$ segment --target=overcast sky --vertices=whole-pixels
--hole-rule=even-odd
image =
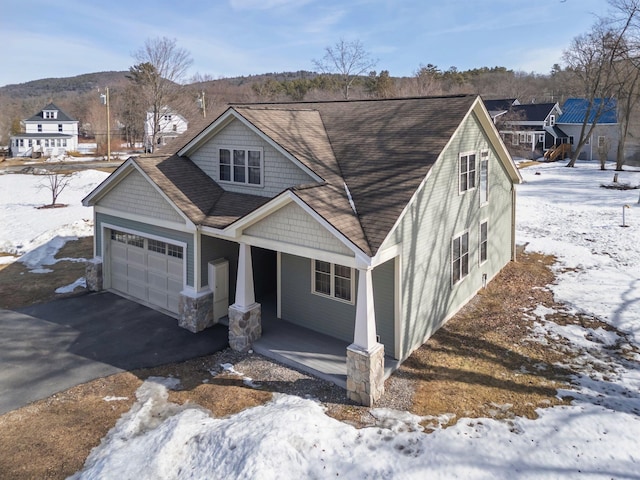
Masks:
[[[511,69],[547,74],[554,63],[561,63],[562,52],[575,36],[588,31],[598,15],[606,14],[608,7],[606,0],[253,0],[106,0],[102,1],[70,0],[3,0],[0,6],[3,40],[0,44],[0,86],[51,77],[64,77],[93,72],[127,70],[134,62],[132,53],[143,46],[146,39],[162,36],[177,40],[177,45],[189,51],[194,61],[190,74],[210,75],[215,78],[285,71],[313,70],[312,60],[322,58],[325,48],[340,39],[359,40],[378,62],[377,70],[388,70],[392,76],[411,76],[421,64],[434,64],[444,71],[453,65],[462,70],[484,66],[504,66]]]

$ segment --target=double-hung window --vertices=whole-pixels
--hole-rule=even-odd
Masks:
[[[480,153],[480,169],[479,178],[480,200],[480,204],[483,205],[488,202],[488,179],[489,157],[489,150],[485,150]]]
[[[468,275],[469,271],[469,233],[465,232],[452,240],[452,284],[454,285],[458,283]]]
[[[349,302],[353,302],[354,277],[352,268],[319,260],[312,260],[313,269],[312,288],[313,293],[338,299],[344,301]]]
[[[262,150],[258,149],[226,148],[219,148],[219,181],[248,185],[261,186],[263,182],[263,165]]]
[[[474,153],[460,155],[459,166],[459,190],[461,194],[476,187],[476,154]]]
[[[480,239],[479,250],[479,260],[480,264],[484,263],[488,258],[488,223],[489,222],[485,221],[480,224]]]

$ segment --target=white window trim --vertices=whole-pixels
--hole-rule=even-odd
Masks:
[[[489,232],[488,223],[489,223],[488,219],[482,219],[479,223],[478,240],[479,238],[478,249],[478,259],[479,265],[483,265],[488,261],[489,257]],[[487,249],[486,255],[488,257],[484,260],[482,260],[481,250],[482,244],[482,225],[486,223],[487,225],[487,237],[486,241]]]
[[[469,260],[471,252],[470,245],[470,240],[469,231],[468,229],[453,236],[450,243],[450,260],[449,260],[451,271],[451,283],[452,287],[461,284],[470,274],[471,268],[471,264]],[[460,275],[460,279],[454,282],[453,278],[454,254],[454,250],[453,245],[455,240],[464,236],[466,234],[467,236],[467,255],[468,259],[467,266],[468,270],[465,276]]]
[[[465,193],[473,191],[477,188],[478,180],[478,174],[479,156],[476,151],[471,151],[469,152],[463,152],[459,154],[457,166],[458,178],[458,190],[460,195],[464,195]],[[462,176],[461,167],[462,158],[472,156],[470,155],[475,155],[474,176],[474,187],[468,187],[469,170],[467,170],[467,189],[462,191],[462,184],[461,180]],[[468,166],[468,159],[467,164]]]
[[[217,166],[217,180],[221,183],[230,185],[243,186],[255,188],[260,188],[264,187],[264,149],[260,147],[217,145],[216,144]],[[231,178],[233,179],[234,174],[233,157],[233,150],[256,151],[260,152],[260,184],[248,183],[248,174],[249,170],[248,163],[248,154],[245,154],[245,182],[240,182],[233,180],[222,180],[221,177],[220,150],[224,149],[229,150],[231,155]]]
[[[490,154],[490,150],[486,149],[480,151],[477,174],[478,180],[478,187],[481,207],[485,206],[489,204],[489,172]],[[486,178],[486,199],[483,203],[481,196],[482,196],[482,166],[485,162],[487,167]]]
[[[330,264],[330,284],[331,294],[328,295],[321,292],[316,291],[315,282],[316,284],[316,274],[315,263],[317,259],[311,259],[311,293],[321,297],[330,299],[351,305],[355,304],[355,269],[351,267],[346,267],[350,269],[351,276],[350,281],[350,294],[351,300],[343,299],[335,296],[335,263],[322,260],[320,260]]]

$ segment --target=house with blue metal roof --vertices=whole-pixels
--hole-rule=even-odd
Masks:
[[[589,131],[591,125],[596,123],[580,154],[579,159],[584,160],[598,160],[604,155],[608,161],[615,161],[619,140],[619,132],[617,103],[615,98],[595,98],[591,104],[588,99],[578,98],[568,98],[562,108],[562,113],[555,122],[569,137],[569,142],[574,146],[578,144],[583,126],[586,118],[585,131]]]

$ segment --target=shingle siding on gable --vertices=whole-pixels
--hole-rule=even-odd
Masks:
[[[220,147],[257,147],[263,149],[264,183],[262,187],[245,186],[229,183],[219,182],[220,186],[228,191],[271,197],[275,196],[289,187],[314,182],[312,178],[248,128],[238,120],[234,120],[205,145],[189,157],[192,161],[217,182],[219,181],[218,164]]]
[[[161,220],[184,223],[184,220],[176,211],[139,172],[133,171],[119,183],[101,199],[97,203],[97,205],[125,212],[132,213]]]
[[[458,184],[458,169],[459,153],[476,151],[479,159],[480,150],[490,148],[473,115],[468,118],[434,167],[429,178],[388,242],[389,244],[402,243],[401,306],[404,337],[401,339],[404,358],[417,347],[441,325],[441,321],[450,317],[460,308],[481,288],[483,273],[489,280],[511,259],[511,184],[506,172],[496,157],[495,152],[490,151],[489,170],[489,203],[480,208],[479,188],[460,195]],[[469,275],[455,286],[451,286],[451,239],[465,231],[469,231]],[[488,221],[489,238],[488,261],[479,267],[479,225],[484,219]]]
[[[244,231],[246,235],[289,243],[331,252],[353,256],[353,252],[312,218],[300,207],[294,203],[290,203],[263,220],[249,227]]]

